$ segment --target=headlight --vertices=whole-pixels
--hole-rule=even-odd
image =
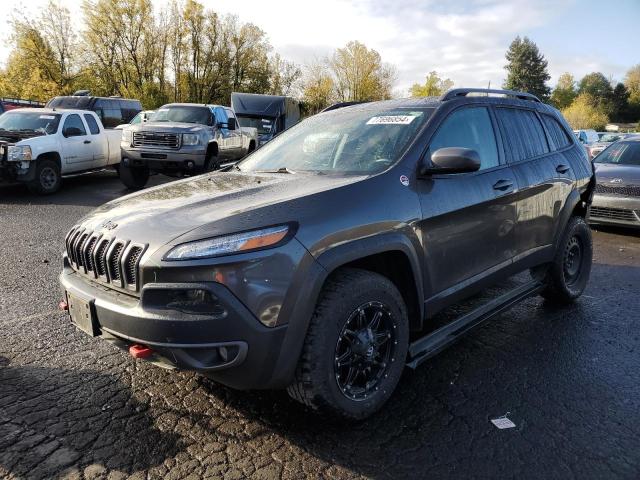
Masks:
[[[199,140],[199,136],[195,134],[183,134],[182,141],[183,141],[183,145],[192,146],[200,144]]]
[[[122,141],[130,144],[132,141],[132,131],[126,128],[125,127],[122,131]]]
[[[16,162],[19,161],[28,161],[32,160],[32,152],[30,146],[9,146],[8,149],[7,160]]]
[[[275,246],[285,239],[290,230],[288,225],[277,226],[230,235],[186,243],[176,246],[165,255],[164,260],[186,260],[206,258],[261,249]]]

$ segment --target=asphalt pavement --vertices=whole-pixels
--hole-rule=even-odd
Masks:
[[[386,408],[364,423],[346,424],[316,415],[290,399],[285,392],[236,392],[191,373],[166,371],[134,359],[105,342],[79,333],[56,307],[61,297],[57,284],[65,233],[79,218],[98,205],[127,193],[113,173],[67,179],[61,193],[48,197],[32,196],[22,186],[0,187],[0,478],[27,478],[292,478],[607,478],[640,479],[640,236],[632,231],[610,229],[594,232],[594,267],[587,292],[575,305],[559,309],[533,297],[480,328],[414,371],[407,370]],[[505,415],[516,427],[498,430],[490,421]],[[169,180],[158,175],[153,184]]]

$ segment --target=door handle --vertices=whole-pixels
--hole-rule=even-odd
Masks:
[[[513,182],[510,180],[503,180],[499,180],[499,181],[493,185],[493,189],[498,190],[505,191],[513,187]]]
[[[570,169],[570,167],[564,164],[561,164],[556,167],[556,172],[563,174],[569,171]]]
[[[85,139],[84,144],[89,144],[92,142],[90,140],[86,140]]]

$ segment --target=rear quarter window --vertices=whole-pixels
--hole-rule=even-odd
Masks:
[[[534,111],[514,108],[496,108],[496,113],[501,130],[503,134],[503,141],[508,160],[512,162],[517,162],[527,160],[544,154],[550,151],[546,136],[543,127]]]
[[[545,114],[540,115],[549,135],[552,143],[552,147],[555,151],[569,146],[572,142],[570,137],[560,123],[552,116]]]

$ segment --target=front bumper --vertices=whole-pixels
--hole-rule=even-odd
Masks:
[[[198,149],[165,150],[149,148],[135,148],[122,146],[121,151],[123,162],[130,162],[134,166],[146,166],[153,170],[184,170],[200,168],[204,166],[206,158],[206,150],[201,147]],[[189,163],[194,166],[188,167]]]
[[[609,225],[615,225],[636,228],[640,228],[640,197],[629,197],[617,195],[605,195],[596,193],[593,198],[588,221],[592,224]]]
[[[170,284],[152,284],[144,287],[139,298],[108,289],[83,277],[70,269],[65,268],[60,277],[60,282],[66,294],[87,302],[92,312],[96,335],[125,349],[134,344],[141,344],[150,347],[155,352],[149,360],[164,367],[198,371],[234,388],[271,388],[270,384],[287,329],[286,325],[278,327],[265,327],[224,285],[214,282]],[[158,307],[158,298],[162,298],[162,291],[173,291],[186,288],[205,289],[212,293],[224,308],[224,314],[208,315],[188,313]]]
[[[36,165],[36,161],[14,162],[9,162],[4,160],[0,160],[0,181],[7,183],[24,182],[28,182],[35,179]]]

